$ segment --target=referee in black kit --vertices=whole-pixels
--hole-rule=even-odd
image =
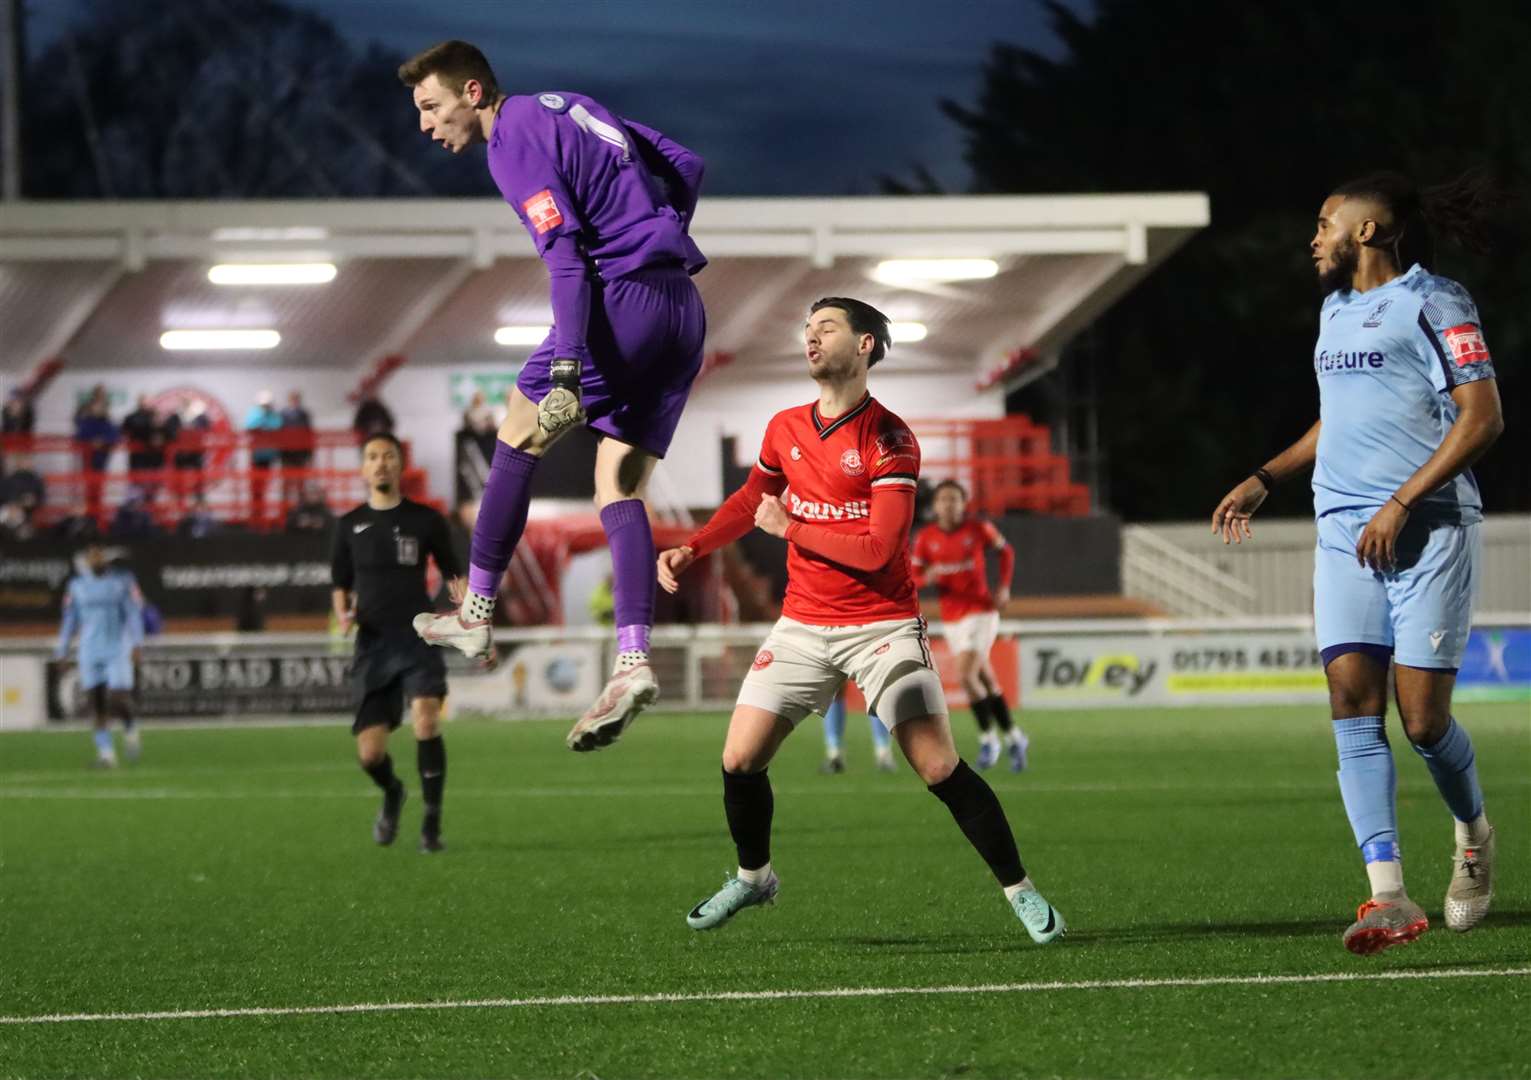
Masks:
[[[360,765],[384,792],[383,807],[372,829],[375,842],[387,846],[395,840],[406,793],[387,751],[388,735],[402,723],[405,704],[409,703],[425,808],[420,851],[441,852],[441,813],[447,761],[439,724],[447,687],[442,651],[422,642],[411,623],[417,613],[432,606],[425,587],[427,555],[433,556],[456,604],[465,587],[443,515],[401,496],[402,444],[390,433],[369,435],[362,447],[362,475],[368,489],[368,500],[342,517],[337,524],[332,557],[333,607],[343,629],[358,629],[351,675],[356,718],[352,724]]]

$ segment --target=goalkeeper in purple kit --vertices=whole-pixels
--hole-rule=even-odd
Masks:
[[[487,143],[489,170],[506,200],[521,218],[549,271],[554,325],[546,341],[529,357],[511,394],[471,542],[468,595],[457,613],[417,616],[416,629],[427,642],[455,647],[472,659],[489,655],[495,594],[526,523],[533,472],[545,451],[568,430],[585,423],[601,438],[595,465],[596,498],[612,554],[618,654],[615,670],[599,698],[572,729],[566,741],[574,751],[598,750],[614,741],[659,692],[647,659],[656,579],[656,554],[643,496],[654,465],[666,453],[702,358],[706,312],[690,278],[707,262],[688,234],[704,168],[702,159],[657,131],[619,116],[587,96],[566,91],[510,96],[501,91],[481,51],[466,42],[449,41],[426,50],[400,67],[400,80],[412,88],[422,130],[455,154],[478,142]]]

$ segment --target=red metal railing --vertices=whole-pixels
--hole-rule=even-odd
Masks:
[[[61,435],[3,435],[0,442],[8,473],[24,466],[39,474],[46,488],[45,501],[33,514],[34,525],[43,529],[66,517],[81,515],[94,518],[100,530],[107,530],[117,509],[136,495],[159,527],[172,530],[193,508],[200,495],[207,511],[220,522],[242,524],[258,531],[282,529],[288,512],[300,501],[305,485],[316,482],[331,510],[342,513],[366,499],[367,491],[360,474],[359,436],[352,430],[294,430],[263,432],[192,432],[160,446],[121,441],[104,451],[105,461],[96,460],[102,448]],[[409,466],[409,445],[405,444],[406,469],[400,483],[403,494],[418,501],[429,502],[426,472]],[[163,463],[151,468],[130,468],[130,455],[157,455]]]
[[[1057,516],[1082,516],[1090,512],[1091,501],[1089,487],[1072,481],[1068,457],[1054,452],[1050,429],[1021,414],[997,419],[925,419],[908,421],[922,448],[921,474],[933,482],[952,477],[968,488],[970,508],[992,517],[1014,510]]]

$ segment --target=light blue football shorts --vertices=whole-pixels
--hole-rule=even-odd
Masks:
[[[90,690],[105,684],[110,691],[131,691],[134,685],[134,672],[131,654],[120,651],[109,654],[98,654],[82,651],[78,658],[78,685],[83,690]]]
[[[1358,651],[1384,656],[1390,651],[1396,663],[1411,667],[1453,671],[1459,667],[1468,640],[1481,551],[1480,525],[1410,519],[1397,541],[1397,566],[1393,572],[1382,573],[1358,564],[1355,547],[1375,508],[1333,511],[1318,519],[1314,574],[1314,611],[1317,642],[1326,665],[1341,654]]]

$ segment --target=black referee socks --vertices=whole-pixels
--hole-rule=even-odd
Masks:
[[[390,792],[401,785],[395,774],[390,755],[386,755],[378,762],[371,765],[362,765],[363,769],[384,792]]]
[[[446,777],[446,755],[443,736],[438,735],[432,738],[417,741],[417,762],[427,815],[439,818]]]

